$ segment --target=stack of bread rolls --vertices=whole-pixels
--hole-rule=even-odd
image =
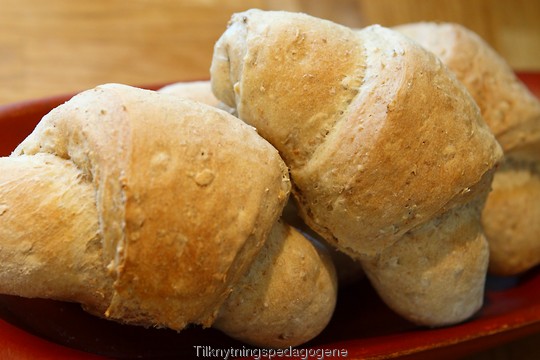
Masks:
[[[358,30],[299,13],[253,10],[233,15],[227,28],[215,46],[209,81],[173,84],[156,92],[112,83],[83,92],[49,113],[9,157],[0,158],[0,293],[77,302],[93,314],[123,323],[183,330],[189,323],[218,328],[230,336],[260,347],[298,346],[317,336],[330,321],[338,295],[336,269],[325,246],[311,241],[280,217],[291,193],[300,217],[323,242],[358,263],[384,302],[400,315],[421,326],[451,325],[468,319],[482,307],[486,274],[498,240],[492,240],[490,224],[498,224],[488,205],[502,193],[538,190],[537,136],[536,101],[508,70],[497,79],[496,94],[507,94],[503,84],[510,78],[517,93],[508,95],[506,107],[493,115],[501,125],[486,124],[490,102],[483,103],[444,58],[412,39],[410,31],[373,26]],[[519,119],[504,118],[524,97],[533,115],[515,114]],[[496,95],[484,96],[490,101],[499,101]],[[495,64],[488,72],[500,73]]]

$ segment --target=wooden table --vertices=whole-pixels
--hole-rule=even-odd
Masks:
[[[141,85],[208,78],[213,45],[225,28],[231,14],[251,7],[302,11],[354,27],[377,23],[388,26],[414,21],[429,20],[460,22],[477,32],[505,57],[515,70],[540,71],[540,0],[376,0],[310,1],[244,0],[221,1],[217,0],[133,0],[129,1],[111,0],[78,1],[62,0],[0,0],[0,105],[24,100],[74,92],[90,88],[101,83],[112,82]],[[511,359],[540,358],[540,334],[471,357],[470,359]]]

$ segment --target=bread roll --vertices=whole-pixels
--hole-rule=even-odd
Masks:
[[[298,296],[296,303],[277,307],[262,319],[270,324],[258,323],[243,340],[267,346],[293,346],[308,340],[322,330],[332,316],[336,295],[335,272],[331,264],[316,252],[309,241],[277,221],[287,200],[290,188],[288,170],[275,149],[249,126],[225,112],[203,104],[169,95],[116,84],[106,84],[80,94],[50,112],[8,158],[0,158],[0,293],[78,302],[94,314],[124,323],[181,330],[189,324],[213,325],[223,311],[220,327],[226,330],[236,318],[249,316],[240,312],[228,314],[233,295],[235,303],[250,289],[243,306],[248,310],[255,306],[250,300],[262,298],[278,304],[285,290]],[[283,259],[302,267],[305,277],[286,279],[271,276],[272,264],[283,263]],[[290,321],[291,313],[313,325],[309,331]],[[290,249],[292,253],[266,250],[273,247]],[[254,271],[253,266],[262,267],[266,272]],[[282,289],[272,293],[267,287]],[[279,269],[283,277],[289,272]]]
[[[481,307],[488,257],[486,242],[479,225],[480,210],[489,190],[494,169],[502,157],[501,148],[482,119],[477,106],[466,90],[434,55],[400,33],[378,26],[367,27],[360,35],[348,28],[303,14],[250,10],[233,16],[226,31],[216,43],[211,70],[212,87],[218,99],[235,108],[240,118],[257,128],[258,132],[276,147],[290,168],[293,192],[305,222],[329,242],[360,261],[376,289],[392,308],[412,321],[429,326],[452,324],[468,318]],[[425,249],[409,254],[415,261],[405,261],[408,256],[397,249]],[[443,234],[431,231],[433,227],[446,229]],[[387,258],[392,258],[393,269],[389,269]],[[475,254],[466,254],[474,248]]]
[[[481,217],[490,246],[490,272],[500,275],[515,275],[523,272],[540,263],[540,240],[538,236],[540,232],[540,102],[516,76],[506,61],[475,33],[459,24],[447,23],[433,23],[423,22],[403,25],[395,28],[410,37],[435,54],[454,72],[459,80],[464,84],[479,106],[485,120],[504,149],[507,162],[496,172],[492,189]]]

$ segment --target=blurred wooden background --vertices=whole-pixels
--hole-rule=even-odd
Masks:
[[[375,23],[389,26],[407,22],[423,20],[451,21],[462,23],[477,32],[505,57],[516,70],[540,71],[540,0],[333,0],[315,1],[251,0],[103,0],[81,1],[59,0],[0,0],[0,104],[82,90],[107,82],[118,82],[136,85],[170,82],[180,80],[207,78],[214,43],[223,31],[231,13],[254,7],[265,9],[279,9],[305,12],[353,27],[359,27]]]

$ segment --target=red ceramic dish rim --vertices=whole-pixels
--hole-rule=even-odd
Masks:
[[[454,350],[446,353],[455,356],[460,353],[465,354],[502,343],[540,331],[540,302],[506,313],[483,317],[455,326],[425,331],[414,331],[384,336],[349,340],[324,345],[326,349],[348,349],[348,358],[392,358],[413,355],[417,358],[421,355],[428,359],[437,351]],[[0,319],[0,357],[4,359],[31,359],[36,358],[49,359],[105,359],[100,356],[89,354],[47,341],[24,331]],[[71,98],[75,94],[67,94],[4,105],[0,106],[0,126],[17,126],[16,120],[30,116],[36,117],[46,113],[51,109]],[[536,95],[540,97],[540,73],[524,72],[517,74]],[[167,84],[156,84],[143,87],[150,89],[157,89]],[[537,270],[534,280],[540,285],[540,274]],[[28,134],[32,129],[24,129]]]

